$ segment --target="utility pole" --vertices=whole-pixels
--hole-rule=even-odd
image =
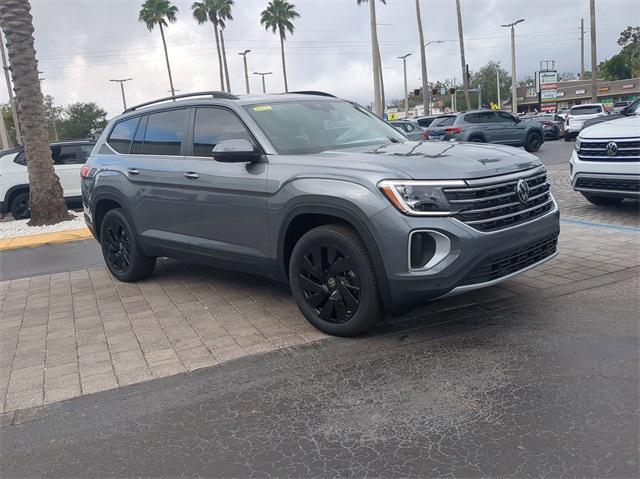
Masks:
[[[515,40],[515,31],[514,27],[518,24],[525,21],[525,19],[520,19],[515,22],[508,24],[504,24],[500,26],[505,27],[510,27],[511,31],[511,50],[512,72],[512,111],[515,116],[518,112],[517,107],[517,92],[516,69]]]
[[[428,83],[427,71],[426,56],[426,50],[428,45],[433,44],[445,43],[439,39],[434,41],[430,41],[424,44],[422,49],[424,52],[423,77],[423,98],[425,106],[425,115],[430,115],[431,113],[430,107],[432,95],[431,90]],[[426,84],[426,90],[424,89]]]
[[[500,71],[498,68],[496,71],[497,92],[497,98],[498,108],[501,109],[501,100],[500,81]]]
[[[111,79],[108,81],[112,82],[116,82],[120,84],[122,98],[123,104],[123,110],[126,110],[127,108],[125,94],[124,85],[123,87],[124,82],[130,81],[133,79],[131,78],[127,78],[123,79]],[[176,91],[174,90],[171,92],[173,93]]]
[[[244,69],[245,81],[246,90],[246,94],[250,94],[249,75],[248,75],[247,54],[252,51],[250,50],[246,50],[243,52],[239,53],[243,58]]]
[[[253,72],[253,74],[261,76],[262,80],[263,93],[266,94],[265,76],[270,75],[273,73],[271,72]]]
[[[456,4],[457,18],[459,38],[459,42],[461,61],[461,66],[463,78],[463,86],[465,102],[467,110],[471,109],[470,99],[469,92],[469,85],[467,75],[464,47],[463,29],[461,13],[460,0],[456,0]]]
[[[369,1],[371,30],[372,56],[374,88],[374,111],[379,117],[383,117],[385,108],[381,84],[382,80],[382,71],[377,33],[376,13],[375,6],[375,0]]]
[[[596,29],[595,6],[595,0],[590,0],[590,28],[591,50],[591,101],[596,104],[597,100],[597,77],[598,71],[596,45]]]
[[[404,87],[405,109],[405,116],[408,117],[408,111],[409,107],[408,98],[408,93],[407,74],[406,61],[407,57],[411,55],[411,53],[406,54],[406,55],[398,57],[398,59],[401,59],[403,63],[404,81]]]
[[[584,80],[584,71],[585,73],[584,66],[584,20],[585,19],[581,18],[580,23],[580,29],[581,33],[580,38],[581,63],[580,76],[580,80]]]
[[[14,97],[11,85],[11,80],[9,72],[9,68],[5,52],[4,43],[1,32],[0,33],[0,51],[5,78],[10,107],[11,107],[15,131],[17,145],[22,143],[19,122],[17,112],[17,108]]]

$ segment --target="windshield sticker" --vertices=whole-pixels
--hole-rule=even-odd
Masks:
[[[257,106],[253,107],[253,111],[259,112],[263,111],[267,111],[272,110],[272,107],[269,105],[259,105],[261,106]]]

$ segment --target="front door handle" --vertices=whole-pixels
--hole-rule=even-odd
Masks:
[[[185,172],[183,176],[189,179],[197,179],[199,178],[199,174],[194,172]]]
[[[135,168],[128,168],[127,170],[128,174],[133,175],[138,175],[140,173],[139,169]]]

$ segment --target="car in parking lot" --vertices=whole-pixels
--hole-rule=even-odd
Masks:
[[[600,123],[622,118],[626,117],[633,116],[640,114],[640,98],[634,101],[625,107],[618,111],[614,111],[607,115],[594,118],[587,120],[583,124],[583,129]]]
[[[223,92],[200,92],[155,100],[133,107],[109,122],[81,173],[85,221],[101,245],[106,266],[117,280],[138,281],[151,274],[158,256],[166,256],[269,277],[289,284],[295,301],[308,321],[324,332],[344,336],[356,335],[371,327],[383,311],[496,284],[555,257],[560,215],[551,193],[544,166],[536,156],[513,148],[482,144],[410,141],[384,121],[358,105],[322,92],[239,97]]]
[[[430,140],[442,140],[447,141],[452,140],[499,144],[519,147],[523,146],[529,152],[537,152],[544,141],[544,132],[541,124],[536,120],[528,121],[524,120],[504,111],[484,110],[473,110],[465,112],[444,115],[435,119],[427,130]]]
[[[576,138],[582,128],[585,121],[599,117],[605,117],[607,113],[603,105],[599,103],[593,103],[589,104],[582,104],[571,107],[565,121],[565,133],[564,137],[565,141],[570,141]]]
[[[564,126],[565,120],[559,114],[549,113],[545,113],[524,118],[527,122],[532,120],[537,121],[542,125],[544,133],[546,139],[558,140],[562,136],[564,136]]]
[[[620,204],[625,198],[640,198],[640,116],[634,115],[594,125],[583,129],[578,136],[570,162],[572,187],[593,204],[604,206]]]
[[[426,128],[430,126],[434,119],[441,115],[426,115],[428,116],[417,117],[415,120],[418,124],[420,126],[423,128]]]
[[[410,120],[394,120],[389,122],[390,126],[391,125],[410,139],[419,141],[425,139],[424,134],[425,129],[419,126],[417,122]]]
[[[7,150],[0,151],[0,212],[5,213],[10,211],[14,218],[19,219],[29,218],[29,181],[26,164],[26,158],[23,146]],[[81,198],[80,181],[80,170],[94,147],[95,142],[88,140],[71,140],[50,143],[55,173],[59,178],[65,199],[69,203],[79,203]]]

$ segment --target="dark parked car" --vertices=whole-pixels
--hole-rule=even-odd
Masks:
[[[640,114],[640,98],[634,101],[619,111],[613,112],[608,115],[591,119],[584,122],[583,129],[590,126],[609,121],[622,118],[636,115]]]
[[[550,113],[546,113],[524,118],[527,122],[533,120],[538,121],[542,126],[545,135],[545,139],[550,139],[557,140],[564,135],[564,118],[558,114]]]
[[[305,317],[319,329],[334,335],[353,336],[369,328],[388,306],[414,304],[499,283],[555,257],[560,217],[548,183],[545,167],[536,156],[511,148],[478,144],[410,141],[382,120],[356,104],[323,93],[287,94],[236,97],[225,92],[210,92],[166,98],[131,108],[110,122],[81,173],[85,221],[101,245],[106,266],[117,280],[138,281],[152,274],[157,256],[167,256],[262,275],[289,283],[293,297]]]
[[[418,117],[414,120],[418,123],[418,125],[424,128],[428,128],[431,124],[435,118],[436,118],[441,115],[431,115],[427,116]]]
[[[488,110],[475,110],[471,111],[450,114],[439,117],[434,120],[428,129],[429,140],[449,140],[453,139],[461,141],[492,143],[519,147],[523,145],[528,152],[537,152],[544,141],[544,132],[541,124],[536,121],[524,121],[508,112]]]
[[[410,139],[418,141],[426,139],[424,135],[425,129],[419,126],[415,121],[409,120],[393,120],[388,123],[398,130]]]

